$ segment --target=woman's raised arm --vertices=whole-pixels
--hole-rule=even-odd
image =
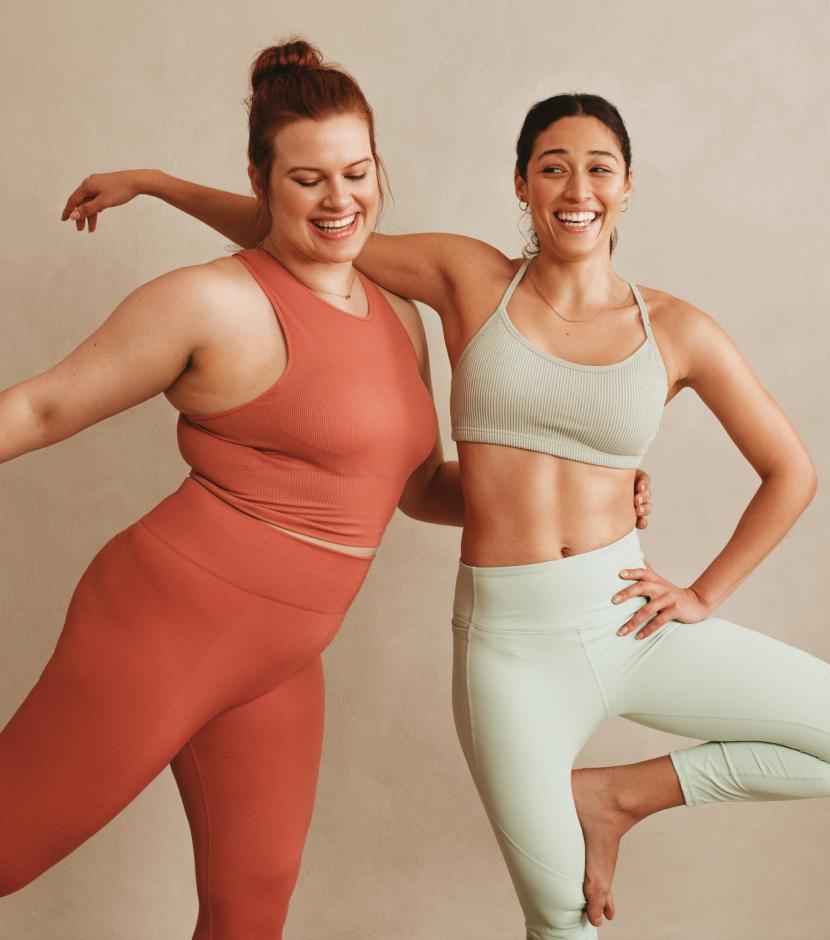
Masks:
[[[177,178],[158,170],[146,169],[92,174],[86,178],[69,197],[62,213],[61,220],[75,220],[77,231],[82,231],[86,225],[90,233],[96,230],[98,214],[106,209],[125,204],[139,195],[149,195],[160,199],[211,227],[242,247],[253,247],[258,243],[257,230],[258,206],[255,198],[212,188]]]
[[[452,234],[436,233],[391,236],[373,233],[355,263],[371,279],[394,293],[421,301],[443,314],[453,308],[453,299],[468,283],[473,285],[495,270],[502,279],[509,280],[512,273],[508,259],[497,249],[477,239]],[[99,214],[106,209],[125,204],[140,194],[154,196],[206,224],[243,248],[255,247],[260,241],[257,230],[258,208],[257,199],[204,186],[151,169],[98,173],[88,176],[67,199],[61,218],[75,221],[77,229],[95,231]]]

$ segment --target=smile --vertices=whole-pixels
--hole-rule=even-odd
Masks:
[[[356,212],[347,216],[339,218],[325,218],[311,219],[310,221],[320,233],[327,237],[344,237],[352,233],[355,229],[359,214]]]
[[[599,217],[599,213],[592,211],[558,211],[554,213],[556,219],[566,230],[574,232],[583,232],[588,230]]]

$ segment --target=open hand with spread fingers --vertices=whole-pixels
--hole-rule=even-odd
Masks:
[[[692,587],[685,588],[679,587],[656,573],[646,561],[644,568],[625,569],[620,572],[620,578],[636,582],[613,595],[612,602],[617,604],[636,596],[645,596],[649,601],[617,630],[618,636],[624,636],[646,624],[636,634],[635,639],[644,639],[672,620],[688,623],[696,623],[707,617],[710,611]]]

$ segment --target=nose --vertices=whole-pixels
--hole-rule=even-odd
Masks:
[[[566,198],[576,203],[585,201],[590,195],[590,180],[587,173],[577,170],[570,174],[564,194]]]
[[[336,177],[328,182],[323,202],[324,207],[333,211],[342,211],[351,205],[351,196],[345,181]]]

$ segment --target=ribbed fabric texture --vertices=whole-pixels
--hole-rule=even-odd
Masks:
[[[366,278],[361,278],[369,300],[369,316],[357,319],[321,300],[297,280],[277,260],[259,248],[236,253],[272,303],[288,346],[287,368],[274,385],[251,402],[222,412],[179,418],[178,443],[195,479],[230,505],[257,518],[308,535],[348,545],[378,545],[408,477],[428,455],[435,441],[436,421],[432,400],[419,374],[417,356],[404,326],[380,290]]]
[[[621,468],[636,468],[658,429],[667,390],[666,371],[652,332],[645,304],[636,285],[630,285],[639,307],[646,335],[643,345],[622,361],[605,366],[584,365],[557,358],[531,343],[516,329],[507,312],[507,304],[528,266],[525,261],[510,284],[496,310],[469,342],[453,374],[451,395],[452,439],[506,445],[598,465]]]

